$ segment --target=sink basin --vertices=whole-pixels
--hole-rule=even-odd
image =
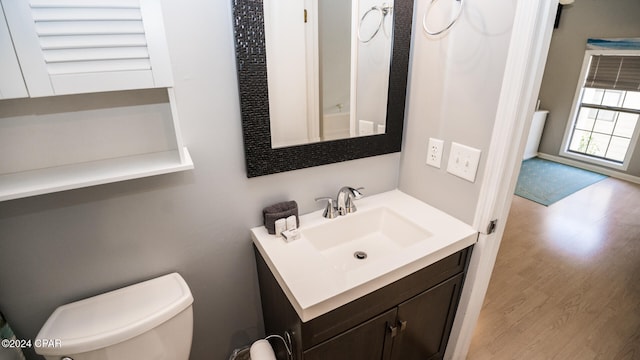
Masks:
[[[418,226],[397,213],[386,207],[381,207],[363,212],[359,212],[342,217],[318,226],[302,230],[302,235],[328,260],[336,270],[348,271],[395,254],[407,247],[429,238],[432,234],[428,231]]]
[[[367,196],[357,201],[358,211],[335,219],[325,219],[320,210],[300,216],[300,239],[288,242],[269,234],[263,225],[250,230],[254,244],[302,321],[306,322],[385,286],[471,245],[477,240],[477,233],[472,227],[425,203],[398,190]]]

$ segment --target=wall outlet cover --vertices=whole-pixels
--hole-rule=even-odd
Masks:
[[[481,152],[481,150],[457,143],[452,142],[450,154],[447,168],[447,172],[469,181],[474,183],[479,163]]]
[[[427,157],[426,163],[439,169],[441,166],[442,155],[444,150],[444,141],[439,139],[429,138],[428,146]]]

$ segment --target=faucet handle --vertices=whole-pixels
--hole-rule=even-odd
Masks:
[[[327,203],[323,213],[323,217],[327,218],[332,219],[338,216],[338,213],[336,208],[334,205],[334,199],[330,197],[321,197],[315,199],[316,202],[323,201],[327,201]]]
[[[364,189],[364,187],[359,187],[357,188],[349,188],[350,194],[345,200],[345,207],[346,213],[352,213],[357,211],[357,208],[354,202],[354,200],[358,200],[365,196],[359,191]]]
[[[357,200],[362,198],[363,197],[364,197],[363,193],[359,191],[365,189],[364,187],[359,187],[357,188],[351,188],[352,194],[353,192],[354,199],[356,199]]]

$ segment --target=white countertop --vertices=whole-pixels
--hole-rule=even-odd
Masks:
[[[431,236],[388,256],[347,271],[335,267],[305,238],[304,231],[330,222],[345,221],[351,214],[333,219],[322,218],[322,210],[300,216],[300,224],[301,238],[289,243],[268,233],[266,228],[262,226],[251,229],[253,241],[302,321],[306,322],[385,286],[473,244],[477,241],[477,232],[469,225],[425,203],[398,190],[387,192],[366,197],[356,201],[359,213],[385,206],[431,234]]]

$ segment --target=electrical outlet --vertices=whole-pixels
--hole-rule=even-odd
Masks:
[[[481,152],[480,150],[456,143],[452,142],[450,154],[447,168],[447,172],[462,178],[471,182],[475,182],[475,179],[479,163]]]
[[[428,148],[427,159],[426,163],[437,168],[441,167],[442,154],[444,149],[444,144],[443,140],[431,138],[429,138]]]

